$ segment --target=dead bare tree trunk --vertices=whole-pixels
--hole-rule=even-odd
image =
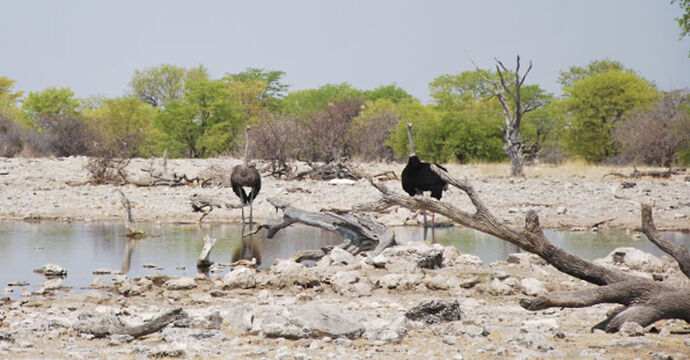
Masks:
[[[121,196],[121,201],[122,205],[125,209],[125,226],[128,232],[127,232],[126,236],[133,239],[145,238],[147,234],[143,231],[139,230],[136,226],[134,218],[132,214],[132,208],[131,204],[129,200],[121,189],[117,189],[117,190]]]
[[[505,122],[502,127],[504,142],[503,148],[511,162],[511,176],[524,176],[524,171],[523,167],[524,159],[524,142],[520,141],[519,128],[524,114],[537,108],[543,105],[537,98],[531,99],[525,104],[522,103],[521,95],[520,91],[525,79],[532,67],[531,60],[528,68],[522,76],[519,74],[520,66],[520,58],[518,54],[515,72],[513,74],[500,60],[496,59],[496,70],[499,77],[500,81],[492,80],[473,63],[478,74],[486,81],[491,84],[494,90],[494,94],[502,105],[505,117]],[[512,84],[507,79],[508,76],[514,76],[514,81]],[[512,101],[514,108],[506,97],[506,92]]]
[[[296,208],[287,203],[270,197],[267,201],[283,212],[283,220],[280,224],[270,225],[264,224],[259,226],[255,232],[244,235],[247,236],[253,234],[263,229],[267,229],[267,238],[272,238],[278,231],[295,223],[302,223],[307,225],[321,228],[341,235],[346,239],[339,247],[355,255],[365,251],[370,251],[370,255],[377,255],[386,248],[396,244],[393,231],[379,222],[350,213],[341,215],[333,212],[311,212]],[[327,255],[328,249],[319,250],[310,250],[306,252],[295,254],[292,259],[306,259],[315,260]]]
[[[525,228],[521,230],[514,229],[495,218],[482,202],[472,186],[466,181],[460,181],[452,177],[432,165],[432,169],[448,183],[464,191],[469,197],[477,212],[473,213],[465,212],[446,202],[423,196],[410,197],[392,192],[380,183],[371,182],[383,195],[382,199],[374,203],[360,206],[358,210],[367,210],[380,211],[395,205],[406,207],[412,210],[425,209],[441,214],[459,224],[491,235],[516,245],[526,251],[536,254],[560,271],[599,286],[578,291],[556,292],[532,298],[521,299],[520,305],[529,310],[538,310],[554,307],[584,307],[602,303],[617,303],[625,306],[594,327],[609,332],[616,332],[624,322],[630,321],[646,326],[663,319],[680,319],[690,322],[690,288],[674,288],[652,280],[626,274],[615,269],[604,267],[570,254],[550,243],[541,229],[537,213],[531,209],[526,215]],[[651,207],[642,204],[642,231],[653,242],[676,259],[686,275],[690,278],[690,255],[687,248],[666,242],[658,233],[653,225]]]
[[[204,244],[197,260],[197,267],[208,267],[213,263],[209,259],[211,251],[216,243],[216,239],[212,238],[205,234],[204,237]]]

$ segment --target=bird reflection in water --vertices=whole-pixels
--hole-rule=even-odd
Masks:
[[[250,223],[249,232],[245,231],[247,227],[243,223],[240,242],[239,246],[234,249],[232,256],[232,263],[243,262],[248,262],[248,265],[261,265],[261,256],[258,244],[257,245],[253,238],[254,234]]]

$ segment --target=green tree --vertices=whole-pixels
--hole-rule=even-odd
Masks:
[[[61,119],[78,117],[80,104],[72,90],[66,87],[58,89],[53,87],[37,92],[31,92],[23,102],[22,111],[22,118],[25,124],[31,128],[45,129],[54,125],[50,123]]]
[[[368,100],[373,103],[380,99],[386,99],[396,104],[404,100],[409,100],[413,99],[413,96],[403,89],[397,86],[397,84],[392,84],[385,86],[380,86],[376,88],[371,90],[367,90],[363,92],[363,96]]]
[[[438,107],[445,110],[457,110],[462,109],[465,105],[478,101],[487,99],[493,96],[491,85],[485,80],[475,71],[466,71],[459,74],[445,74],[437,77],[429,84],[430,90],[430,95]],[[494,80],[498,80],[497,75],[489,71],[483,70],[486,75]]]
[[[130,82],[130,86],[134,94],[142,101],[154,107],[160,107],[171,101],[177,100],[183,97],[186,83],[201,80],[208,79],[208,71],[202,66],[189,69],[190,70],[168,64],[164,64],[159,66],[135,71],[135,74]]]
[[[234,82],[254,84],[262,83],[263,87],[261,91],[258,95],[258,100],[265,106],[274,110],[277,105],[277,101],[285,96],[289,87],[288,85],[281,82],[285,74],[283,71],[269,71],[264,69],[254,68],[249,68],[242,72],[234,74],[229,74],[223,78],[229,82]]]
[[[501,147],[503,140],[501,131],[505,125],[501,115],[503,109],[495,94],[494,82],[498,84],[501,80],[497,71],[481,70],[477,71],[466,71],[459,74],[447,74],[437,77],[429,84],[432,98],[440,114],[446,139],[443,152],[445,158],[462,162],[473,161],[502,161],[506,158]],[[520,88],[520,100],[523,107],[528,109],[537,108],[550,101],[552,96],[536,85],[525,85]],[[520,123],[520,140],[527,143],[530,151],[536,151],[539,145],[536,141],[534,125],[530,120],[533,116],[528,111]],[[516,108],[516,100],[508,95],[505,99],[509,107]],[[505,78],[511,78],[516,75],[509,71],[504,71]]]
[[[241,81],[234,80],[226,77],[221,80],[225,83],[225,88],[231,100],[243,106],[245,116],[243,120],[247,123],[255,123],[262,118],[262,114],[267,114],[269,111],[267,104],[262,99],[267,84],[263,80],[257,79],[249,79]]]
[[[491,162],[502,161],[507,158],[503,148],[503,140],[501,126],[503,122],[500,105],[496,100],[490,101],[477,101],[468,103],[461,111],[443,111],[441,115],[444,133],[446,137],[443,146],[444,161],[452,159],[462,163],[474,161],[487,161]]]
[[[238,145],[232,142],[241,134],[240,130],[244,124],[242,106],[231,100],[225,88],[225,84],[221,81],[207,80],[201,79],[187,84],[185,92],[182,98],[168,102],[165,107],[156,117],[154,121],[155,126],[164,133],[166,137],[165,142],[172,155],[198,158],[220,154],[234,149]]]
[[[438,162],[442,162],[446,161],[446,154],[444,154],[444,146],[446,138],[442,124],[441,113],[434,107],[430,105],[424,105],[414,98],[413,100],[406,100],[397,105],[396,111],[400,120],[387,143],[394,150],[396,155],[400,158],[406,158],[409,154],[409,146],[406,123],[413,123],[413,133],[415,144],[415,151],[418,156],[425,161]]]
[[[671,0],[671,4],[676,3],[680,6],[682,12],[681,16],[675,19],[681,29],[680,37],[690,36],[690,0]]]
[[[617,150],[612,141],[611,132],[626,113],[636,108],[645,108],[652,104],[658,97],[658,92],[653,85],[631,72],[625,72],[618,70],[610,70],[585,77],[575,82],[572,87],[566,87],[561,106],[566,115],[566,130],[564,138],[564,146],[566,151],[572,155],[580,156],[588,161],[599,162],[616,154]]]
[[[603,59],[601,60],[592,60],[586,67],[576,66],[571,66],[568,71],[561,71],[559,77],[558,82],[561,84],[562,88],[571,87],[575,84],[575,82],[584,78],[597,74],[609,71],[614,71],[634,73],[631,69],[625,68],[623,64],[615,60]]]
[[[11,117],[16,117],[18,110],[17,105],[20,99],[23,94],[21,91],[17,92],[13,91],[15,81],[11,79],[4,77],[0,77],[0,115],[3,115]]]
[[[312,89],[300,90],[291,92],[281,100],[279,108],[281,113],[289,115],[303,116],[309,116],[326,109],[328,105],[347,98],[362,97],[362,92],[346,83],[340,84],[328,84],[316,89]]]
[[[160,137],[153,125],[153,119],[158,111],[134,96],[124,96],[116,99],[101,99],[101,107],[86,112],[90,122],[99,132],[101,139],[100,146],[109,148],[116,154],[126,158],[138,156],[144,157],[162,153],[161,149],[155,149],[154,141]]]

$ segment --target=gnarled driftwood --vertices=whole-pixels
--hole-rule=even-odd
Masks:
[[[450,184],[464,191],[469,197],[475,209],[474,213],[465,212],[446,202],[423,196],[410,197],[406,195],[394,193],[377,181],[371,182],[383,195],[379,201],[358,207],[362,210],[380,211],[394,205],[401,206],[414,210],[424,209],[444,215],[455,222],[512,243],[524,250],[536,254],[560,271],[599,286],[577,291],[555,292],[532,298],[521,299],[520,305],[529,310],[538,310],[554,307],[584,307],[602,303],[617,303],[623,305],[619,310],[609,314],[608,318],[596,325],[593,329],[602,329],[608,332],[617,332],[625,322],[636,322],[645,327],[661,319],[679,319],[690,322],[690,288],[676,288],[651,280],[627,274],[612,268],[604,267],[570,254],[550,243],[541,229],[537,213],[531,209],[526,216],[524,229],[514,229],[498,220],[481,201],[478,194],[468,181],[459,181],[432,165],[433,170]],[[676,260],[685,274],[690,277],[690,255],[687,248],[669,243],[660,237],[653,224],[651,206],[642,205],[642,231],[652,241]]]
[[[255,232],[244,235],[247,236],[253,234],[263,229],[267,230],[267,238],[272,238],[278,231],[295,223],[302,223],[307,225],[321,228],[341,235],[345,238],[344,242],[337,246],[355,255],[369,250],[371,255],[377,255],[386,248],[395,245],[395,239],[393,231],[384,225],[370,218],[356,215],[351,213],[347,214],[338,214],[331,212],[311,212],[296,208],[285,202],[274,198],[270,198],[266,200],[283,212],[283,221],[278,224],[264,224],[259,226]],[[293,255],[293,259],[300,260],[317,260],[327,254],[328,248],[317,250],[311,250]]]

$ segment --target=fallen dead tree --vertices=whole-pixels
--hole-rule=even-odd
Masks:
[[[295,180],[301,180],[307,177],[316,180],[348,179],[353,180],[358,180],[362,177],[357,172],[348,165],[342,162],[326,163],[322,164],[316,163],[308,163],[306,164],[312,169],[305,171],[303,171],[295,175]]]
[[[282,222],[278,224],[264,224],[259,226],[256,231],[244,235],[248,236],[256,233],[264,229],[267,231],[267,238],[272,238],[281,230],[295,223],[300,223],[330,231],[342,235],[345,239],[343,243],[337,246],[355,255],[367,251],[372,255],[377,255],[386,248],[396,244],[393,231],[384,225],[370,218],[356,215],[351,213],[345,214],[339,214],[332,212],[311,212],[296,208],[287,203],[270,197],[267,201],[283,212]],[[295,261],[309,260],[318,260],[329,252],[328,248],[309,250],[292,255]]]
[[[101,185],[104,184],[125,185],[130,184],[142,187],[165,186],[173,187],[194,185],[204,187],[212,185],[212,179],[203,178],[199,176],[191,178],[184,174],[178,174],[174,172],[169,172],[167,168],[167,149],[162,160],[162,169],[158,170],[154,165],[153,158],[148,168],[139,169],[150,176],[144,179],[131,180],[125,169],[130,164],[130,159],[126,158],[116,157],[111,154],[90,158],[86,170],[91,174],[90,179],[82,183],[70,181],[66,183],[71,186],[81,186],[87,184]]]
[[[511,227],[498,220],[482,202],[474,188],[466,181],[459,181],[432,165],[435,172],[451,185],[465,192],[469,197],[475,209],[474,213],[465,212],[449,203],[424,196],[411,197],[392,192],[379,182],[371,182],[382,194],[382,198],[377,202],[360,206],[358,210],[381,211],[393,206],[401,206],[413,210],[425,209],[441,214],[459,224],[494,236],[517,246],[526,251],[536,254],[560,271],[599,286],[576,291],[555,292],[533,298],[522,299],[519,304],[525,309],[534,311],[554,307],[585,307],[603,303],[616,303],[623,306],[608,315],[606,319],[592,328],[616,333],[625,322],[636,322],[644,327],[664,319],[679,319],[690,322],[690,288],[675,288],[656,281],[627,274],[612,268],[601,266],[573,255],[551,244],[542,231],[537,213],[533,210],[527,212],[524,229],[518,230]],[[642,205],[642,226],[640,230],[653,242],[670,255],[679,263],[684,274],[690,278],[690,255],[685,247],[672,244],[661,238],[653,224],[651,206]]]
[[[635,179],[643,177],[662,178],[669,178],[673,175],[678,175],[682,174],[686,172],[686,168],[670,168],[666,170],[662,171],[658,170],[643,170],[641,171],[634,167],[633,171],[628,175],[616,172],[608,173],[601,177],[604,178],[610,176]]]
[[[149,178],[144,180],[131,181],[130,183],[140,187],[163,186],[171,186],[169,187],[196,185],[203,187],[209,186],[212,182],[210,180],[199,177],[190,178],[185,174],[178,174],[174,172],[169,172],[167,168],[167,152],[166,150],[162,160],[163,161],[162,170],[158,170],[155,168],[152,160],[148,168],[143,168],[140,170],[150,175]]]

